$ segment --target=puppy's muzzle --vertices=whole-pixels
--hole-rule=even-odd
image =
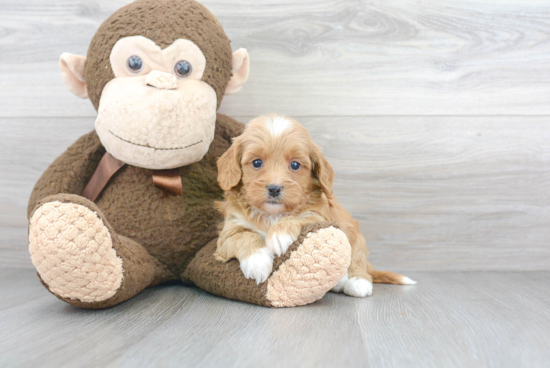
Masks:
[[[282,191],[282,186],[279,186],[270,184],[267,188],[268,193],[270,197],[275,198],[279,197],[281,195]]]

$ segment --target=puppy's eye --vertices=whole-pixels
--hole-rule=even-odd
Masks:
[[[127,62],[128,68],[134,73],[139,73],[143,68],[143,63],[142,59],[138,56],[134,55],[135,56],[130,56]]]
[[[297,171],[301,168],[301,164],[295,161],[291,162],[290,166],[293,171]]]
[[[260,168],[264,165],[263,164],[262,160],[258,159],[257,159],[253,161],[252,164],[254,168]]]
[[[182,61],[177,62],[175,66],[175,71],[178,76],[183,78],[188,76],[190,75],[192,71],[192,67],[190,63],[189,62],[185,60],[180,60]]]

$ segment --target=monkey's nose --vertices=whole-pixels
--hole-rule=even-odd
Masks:
[[[173,89],[177,89],[178,85],[176,76],[171,74],[155,70],[152,70],[147,76],[145,80],[146,85],[154,87],[158,89],[165,89],[169,90]]]

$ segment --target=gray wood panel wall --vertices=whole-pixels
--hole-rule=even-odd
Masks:
[[[247,47],[252,63],[250,81],[238,95],[226,97],[220,111],[244,121],[268,111],[291,115],[308,127],[337,172],[335,194],[360,222],[371,252],[371,259],[377,267],[404,270],[550,270],[550,74],[550,2],[541,0],[440,0],[436,1],[340,0],[294,1],[262,0],[202,1],[222,22],[234,48]],[[3,266],[32,267],[26,250],[27,235],[26,204],[32,187],[47,165],[78,137],[93,128],[95,112],[89,101],[77,99],[64,87],[57,64],[61,52],[84,54],[96,29],[113,11],[130,1],[114,0],[0,0],[0,261]]]

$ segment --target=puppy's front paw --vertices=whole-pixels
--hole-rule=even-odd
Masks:
[[[299,235],[295,235],[285,232],[278,231],[274,231],[267,237],[266,242],[267,248],[273,252],[276,256],[280,256],[286,253],[289,246],[297,240],[298,236]]]
[[[349,279],[349,277],[347,273],[346,273],[338,283],[338,284],[331,289],[332,292],[340,293],[343,292],[345,286]]]
[[[263,283],[269,276],[272,272],[274,256],[272,252],[265,247],[257,251],[253,254],[247,258],[240,262],[240,268],[246,278],[255,280],[257,284]]]
[[[368,280],[356,277],[352,277],[346,282],[344,286],[343,291],[346,295],[356,297],[364,297],[372,295],[373,289],[373,284]]]

